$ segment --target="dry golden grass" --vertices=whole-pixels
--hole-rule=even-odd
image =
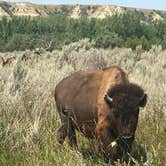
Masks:
[[[94,49],[92,44],[87,39],[77,42],[64,47],[60,52],[56,50],[50,53],[43,50],[41,55],[37,55],[32,51],[28,51],[32,58],[25,62],[21,61],[21,56],[24,52],[15,52],[10,54],[17,57],[16,61],[11,66],[5,67],[0,67],[0,165],[50,165],[89,166],[96,165],[100,166],[111,165],[105,163],[102,155],[97,150],[92,140],[85,139],[81,134],[77,133],[79,146],[78,151],[72,151],[65,142],[64,146],[58,145],[55,138],[56,130],[61,122],[55,110],[55,103],[53,97],[53,91],[57,83],[65,77],[75,71],[84,69],[101,68],[112,65],[118,65],[128,72],[130,80],[142,86],[148,94],[148,106],[143,110],[141,110],[134,148],[130,156],[130,161],[126,164],[123,160],[114,164],[118,166],[126,166],[131,164],[149,166],[161,166],[165,165],[166,161],[166,103],[165,99],[166,95],[166,51],[162,51],[159,47],[154,47],[148,52],[142,52],[139,46],[135,52],[127,48],[117,49]]]

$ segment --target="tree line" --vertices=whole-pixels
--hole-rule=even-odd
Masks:
[[[44,48],[49,48],[50,50],[57,49],[61,49],[65,45],[79,40],[84,38],[88,38],[95,43],[95,47],[99,48],[118,47],[128,47],[134,49],[140,44],[144,50],[149,50],[152,45],[161,45],[163,49],[166,49],[166,19],[152,22],[147,20],[143,13],[139,12],[127,12],[122,14],[118,14],[104,19],[90,19],[85,16],[78,19],[73,19],[63,15],[54,14],[47,17],[17,17],[15,16],[10,19],[3,17],[0,20],[0,52],[19,50],[32,49],[43,47]]]

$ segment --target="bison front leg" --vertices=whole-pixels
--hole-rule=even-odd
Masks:
[[[118,151],[117,147],[116,143],[117,144],[114,140],[115,139],[114,136],[111,135],[110,126],[108,122],[108,118],[103,117],[98,120],[98,123],[96,127],[96,138],[99,145],[99,148],[100,150],[103,154],[105,158],[105,161],[108,162],[116,159],[117,157],[117,151]]]

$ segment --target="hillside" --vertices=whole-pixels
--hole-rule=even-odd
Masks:
[[[44,5],[34,4],[27,2],[23,3],[23,2],[14,3],[8,2],[1,1],[3,2],[0,2],[0,17],[3,16],[11,17],[14,16],[33,16],[31,17],[40,16],[47,16],[51,14],[63,14],[73,18],[76,19],[80,18],[82,16],[86,16],[89,18],[93,18],[102,19],[106,17],[107,16],[111,16],[118,13],[122,13],[126,11],[137,11],[143,14],[144,14],[144,16],[150,20],[154,21],[155,20],[160,20],[166,17],[166,11],[160,11],[145,9],[133,8],[129,8],[111,5],[77,5],[79,4],[71,5]]]

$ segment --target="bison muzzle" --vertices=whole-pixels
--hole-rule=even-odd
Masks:
[[[57,132],[57,140],[62,145],[66,137],[68,137],[70,146],[75,147],[77,146],[76,135],[75,130],[83,133],[86,137],[95,139],[100,150],[104,155],[108,159],[115,160],[122,157],[122,155],[131,151],[132,146],[134,139],[138,120],[139,110],[140,107],[146,106],[147,96],[142,88],[135,84],[130,83],[126,74],[121,68],[114,66],[104,69],[100,70],[82,71],[77,72],[68,77],[64,79],[56,86],[55,91],[55,99],[58,113],[59,113],[61,121],[61,125]]]

